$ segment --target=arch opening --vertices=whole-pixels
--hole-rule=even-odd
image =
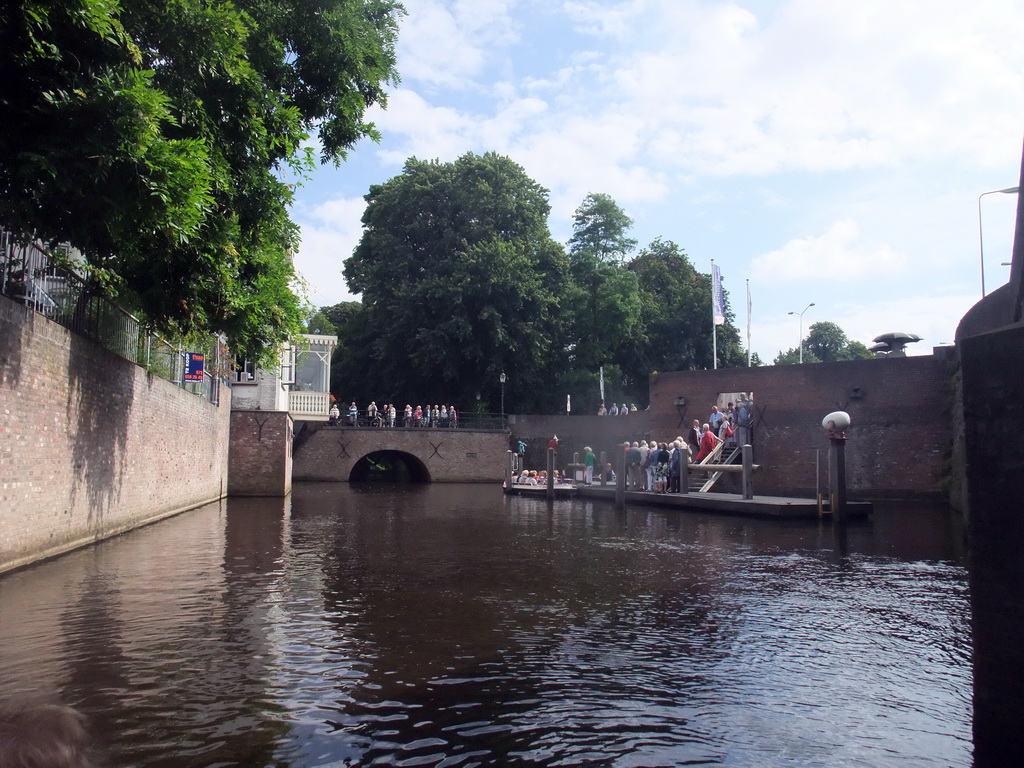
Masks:
[[[384,450],[370,453],[362,457],[353,465],[349,478],[349,483],[427,483],[431,481],[429,471],[420,459],[409,453],[393,450]]]

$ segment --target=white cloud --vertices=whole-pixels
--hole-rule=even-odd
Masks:
[[[859,0],[854,4],[825,0],[581,0],[552,4],[536,0],[411,0],[400,40],[402,86],[392,92],[388,111],[370,113],[385,137],[379,148],[363,143],[357,154],[366,174],[337,173],[339,187],[323,196],[351,199],[398,172],[408,156],[449,161],[468,151],[507,153],[552,192],[552,230],[567,231],[572,213],[588,192],[608,192],[638,223],[634,234],[643,244],[660,235],[675,240],[703,267],[712,254],[733,279],[751,277],[758,323],[753,345],[764,356],[795,345],[797,326],[785,313],[817,300],[818,318],[836,321],[854,338],[900,329],[928,337],[927,345],[951,340],[959,316],[978,292],[977,194],[1015,184],[1020,165],[1024,6],[1017,0]],[[985,200],[985,240],[989,286],[996,282],[1012,236],[1013,200],[994,195]],[[344,235],[307,216],[302,253],[341,251],[327,273],[336,287],[340,265],[358,238],[358,214]],[[838,277],[849,285],[847,296],[814,295],[818,283]],[[917,294],[927,303],[899,329],[898,306],[915,306]],[[757,340],[776,327],[779,345],[765,351]],[[879,314],[862,318],[856,307],[874,307]],[[915,325],[935,315],[935,331]]]
[[[855,220],[845,219],[834,223],[821,236],[792,239],[781,248],[755,257],[751,264],[752,277],[763,283],[771,284],[810,283],[823,283],[822,288],[842,295],[845,286],[865,279],[890,281],[900,277],[906,265],[906,258],[886,245],[875,245],[861,242],[859,228]]]
[[[295,258],[296,270],[308,286],[310,301],[317,307],[336,304],[353,298],[341,273],[344,260],[350,256],[362,235],[361,218],[366,203],[361,197],[330,200],[310,210],[298,213],[296,218],[302,229],[302,240]]]
[[[898,331],[917,334],[922,337],[921,341],[907,346],[908,355],[930,355],[933,347],[953,343],[955,331],[960,319],[977,300],[977,296],[960,293],[950,293],[945,295],[888,297],[883,299],[832,302],[826,298],[804,313],[802,330],[804,339],[815,322],[826,321],[836,323],[846,333],[848,338],[871,346],[874,338],[884,333]],[[763,321],[758,319],[759,310],[755,297],[752,347],[766,364],[770,364],[778,353],[797,348],[800,337],[800,322],[798,317],[781,312],[775,314],[774,318]],[[802,306],[793,306],[791,311],[798,312],[807,306],[805,302]]]
[[[462,0],[446,3],[439,0],[411,0],[405,4],[408,14],[402,21],[397,48],[399,70],[404,80],[458,89],[468,88],[486,68],[494,48],[508,46],[518,39],[508,3],[501,0]]]

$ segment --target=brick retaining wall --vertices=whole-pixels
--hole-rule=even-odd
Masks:
[[[227,386],[221,388],[221,406],[215,406],[74,334],[6,297],[0,297],[0,572],[89,543],[222,497],[226,493],[230,396]]]
[[[887,498],[912,497],[942,499],[951,448],[952,364],[938,355],[842,362],[659,374],[651,385],[651,429],[667,436],[679,434],[695,417],[706,422],[720,392],[753,392],[755,406],[754,457],[763,466],[755,477],[755,493],[805,496],[814,494],[816,452],[820,450],[822,489],[827,488],[826,461],[828,441],[820,422],[829,411],[844,410],[852,416],[846,451],[848,488],[853,497]],[[675,406],[676,398],[685,398],[686,405]]]
[[[281,411],[241,410],[232,410],[231,424],[230,466],[228,492],[230,496],[284,496],[290,493],[292,484],[292,458],[293,424],[290,413]]]
[[[596,416],[511,416],[512,442],[521,437],[527,442],[526,465],[542,469],[547,441],[556,433],[560,439],[562,466],[587,444],[597,452],[617,450],[624,440],[685,438],[693,418],[706,423],[720,393],[754,392],[755,407],[755,461],[763,465],[755,477],[755,494],[813,496],[816,490],[815,463],[820,451],[822,489],[827,489],[827,438],[819,423],[828,412],[846,409],[853,421],[846,450],[848,487],[854,498],[944,498],[951,450],[952,363],[935,355],[832,363],[660,373],[650,384],[650,409],[626,417]],[[717,484],[716,490],[738,490],[738,478],[724,478]]]

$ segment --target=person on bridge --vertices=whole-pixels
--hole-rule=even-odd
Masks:
[[[348,411],[348,415],[351,426],[356,426],[358,418],[358,409],[356,403],[353,401],[350,405]]]

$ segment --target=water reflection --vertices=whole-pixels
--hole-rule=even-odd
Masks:
[[[955,529],[935,510],[884,510],[837,538],[830,524],[782,524],[636,508],[622,513],[600,504],[507,498],[487,486],[298,486],[289,500],[239,500],[207,507],[0,580],[0,692],[7,697],[47,687],[91,714],[118,764],[143,766],[502,765],[514,762],[543,765],[970,765],[971,674],[967,580]]]

